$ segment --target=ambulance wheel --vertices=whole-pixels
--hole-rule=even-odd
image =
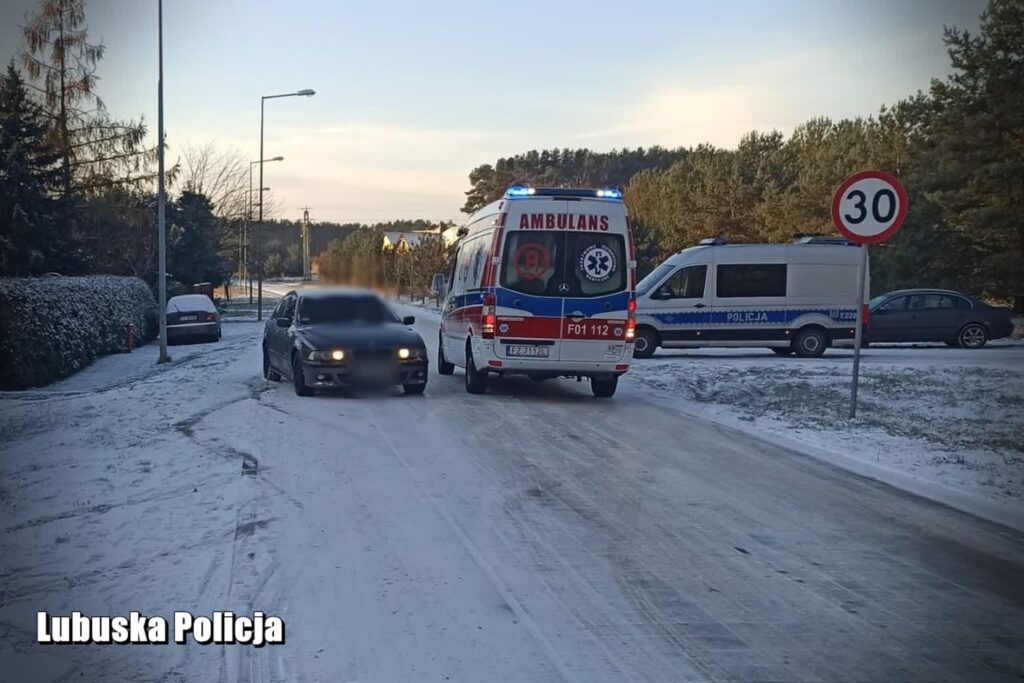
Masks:
[[[618,377],[616,376],[602,378],[594,377],[591,378],[591,388],[595,397],[605,398],[609,398],[613,396],[617,388]]]
[[[828,345],[828,338],[824,331],[819,328],[813,327],[808,327],[799,331],[793,342],[793,350],[797,356],[804,358],[816,358],[822,356]]]
[[[634,358],[646,359],[652,357],[659,345],[659,341],[657,333],[653,329],[646,327],[641,327],[636,329],[636,334],[634,342]]]
[[[439,333],[438,344],[438,371],[440,375],[451,376],[454,372],[454,365],[445,359],[443,348],[443,341]]]
[[[488,372],[477,370],[470,346],[467,342],[466,357],[465,380],[466,391],[471,394],[485,394],[488,382]]]
[[[772,352],[776,354],[781,356],[785,356],[790,355],[794,350],[790,347],[770,347]]]

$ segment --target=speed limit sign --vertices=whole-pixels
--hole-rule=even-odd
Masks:
[[[852,175],[843,182],[835,193],[832,204],[832,220],[839,232],[850,240],[862,244],[876,244],[889,238],[898,230],[906,218],[908,202],[906,191],[900,182],[890,174],[878,171],[864,171]]]
[[[878,171],[863,171],[850,176],[840,185],[833,198],[831,210],[833,222],[838,231],[850,241],[860,244],[861,256],[858,274],[856,325],[854,332],[854,351],[849,418],[856,417],[860,359],[865,322],[865,315],[870,294],[867,284],[868,258],[868,245],[880,243],[895,234],[906,218],[908,206],[907,194],[901,183],[890,174]]]

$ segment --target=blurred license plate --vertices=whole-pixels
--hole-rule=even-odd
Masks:
[[[179,318],[180,321],[195,321],[198,319],[198,315],[181,315]]]
[[[359,364],[355,369],[355,373],[359,379],[366,381],[376,381],[388,379],[393,375],[394,369],[393,365],[386,363],[371,363]]]
[[[549,347],[537,345],[508,345],[506,348],[506,353],[508,356],[544,358],[549,357]]]

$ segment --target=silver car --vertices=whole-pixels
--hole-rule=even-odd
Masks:
[[[212,300],[204,294],[189,294],[171,297],[167,303],[167,338],[169,342],[202,341],[218,341],[221,337],[221,326],[219,314]]]

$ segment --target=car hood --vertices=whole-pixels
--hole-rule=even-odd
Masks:
[[[363,325],[329,324],[300,326],[295,329],[296,335],[314,349],[323,349],[338,347],[355,349],[359,348],[401,346],[423,346],[423,340],[418,333],[399,323],[388,323],[376,325]]]

